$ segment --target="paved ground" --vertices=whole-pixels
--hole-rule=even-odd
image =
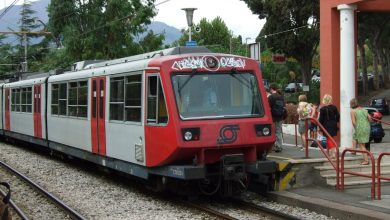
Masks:
[[[331,187],[312,185],[302,187],[289,189],[285,191],[272,193],[271,197],[279,202],[302,207],[330,216],[340,219],[390,219],[390,185],[382,185],[382,200],[371,200],[371,190],[370,185],[347,188],[344,192],[338,191]],[[297,162],[301,164],[307,162],[321,158],[325,158],[322,152],[315,148],[309,148],[309,159],[305,159],[305,151],[302,150],[300,146],[295,146],[295,137],[291,135],[284,135],[284,150],[279,153],[272,152],[269,156],[270,159],[285,160],[289,160]],[[390,146],[389,142],[371,144],[372,147],[381,148],[388,145]],[[310,178],[310,172],[305,176],[301,176],[296,178]],[[300,144],[299,138],[298,143]],[[390,131],[388,135],[390,136]],[[362,156],[354,156],[358,157]]]
[[[390,219],[390,185],[382,186],[382,200],[371,200],[371,190],[370,186],[364,186],[349,188],[343,192],[337,191],[331,187],[323,187],[315,185],[299,188],[293,188],[285,191],[272,193],[271,197],[277,201],[291,205],[301,206],[339,219]],[[295,160],[301,163],[305,161],[305,151],[301,150],[301,142],[299,137],[284,134],[284,150],[279,153],[271,152],[270,157],[278,158],[282,160]],[[381,143],[371,143],[371,149],[380,149],[383,151],[390,152],[390,125],[383,124],[385,131],[385,136]],[[371,97],[390,97],[390,89],[371,92],[369,96],[359,97],[359,101],[362,106],[367,106]],[[311,148],[309,154],[310,159],[317,158],[324,158],[324,155],[317,149]],[[382,120],[390,123],[390,115],[385,115]]]

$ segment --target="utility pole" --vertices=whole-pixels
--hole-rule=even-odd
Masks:
[[[23,35],[24,47],[24,61],[21,66],[22,66],[22,70],[23,72],[27,72],[28,70],[27,53],[27,35],[50,35],[53,33],[49,32],[44,32],[46,31],[38,32],[20,31],[19,32],[15,31],[0,31],[0,34],[4,34],[2,35],[8,34]]]
[[[28,71],[27,56],[27,35],[28,34],[24,33],[24,62],[22,70],[23,72],[27,72]]]

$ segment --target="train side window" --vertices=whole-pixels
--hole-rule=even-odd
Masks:
[[[19,89],[12,89],[11,100],[11,111],[13,111],[18,112],[19,111],[20,95]]]
[[[66,116],[67,114],[67,83],[61,83],[63,84],[59,84],[59,100],[58,98],[59,105],[58,114],[61,115]]]
[[[110,79],[110,120],[116,120],[123,121],[124,117],[124,77],[116,77]]]
[[[51,89],[51,114],[54,115],[58,115],[59,101],[59,85],[57,84],[52,84]]]
[[[142,93],[142,74],[138,74],[136,75],[127,76],[125,82],[126,82],[125,87],[125,121],[128,121],[141,122],[141,107],[142,103],[141,99]]]
[[[31,87],[21,88],[21,108],[20,106],[21,112],[32,112],[32,89]]]
[[[78,99],[77,104],[77,116],[80,117],[85,117],[85,119],[88,115],[88,82],[86,81],[81,81],[79,82],[78,83],[78,90],[77,95]]]
[[[32,99],[33,101],[32,87],[28,87],[26,93],[27,91],[26,98],[26,112],[30,112],[31,114],[32,110]]]
[[[87,117],[87,98],[88,86],[87,81],[80,81],[78,82],[72,82],[68,83],[68,116],[79,117]]]
[[[149,76],[148,79],[148,83],[147,104],[147,121],[148,123],[157,124],[163,124],[167,123],[168,119],[167,111],[164,94],[163,91],[159,76]]]
[[[12,89],[11,104],[11,111],[20,112],[32,112],[32,88],[30,87],[26,87],[24,88]]]
[[[159,80],[158,87],[158,119],[158,123],[167,123],[168,121],[168,116],[166,106],[165,98],[162,87],[161,83]]]
[[[157,117],[156,119],[157,113],[157,107],[156,109],[157,101],[157,76],[149,76],[148,79],[148,84],[147,103],[147,122],[150,123],[157,123]]]

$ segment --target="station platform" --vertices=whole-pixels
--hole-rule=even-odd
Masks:
[[[335,183],[332,185],[320,175],[319,167],[329,162],[321,151],[317,148],[313,148],[309,147],[309,158],[306,160],[305,151],[301,147],[301,140],[298,136],[298,146],[296,146],[296,139],[294,135],[288,135],[284,134],[284,143],[282,152],[272,152],[268,155],[268,159],[276,161],[281,164],[280,169],[288,168],[282,176],[278,186],[276,186],[276,190],[269,194],[270,198],[274,201],[285,204],[305,208],[325,215],[337,219],[390,219],[390,183],[381,183],[381,200],[371,199],[371,184],[346,185],[344,191],[336,190]],[[346,159],[355,166],[365,166],[359,164],[362,159],[361,154],[356,155],[346,154]],[[390,143],[376,143],[371,145],[371,148],[375,147],[377,149],[387,144],[390,152]],[[371,179],[366,178],[368,182]]]

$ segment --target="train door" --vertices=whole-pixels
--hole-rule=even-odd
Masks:
[[[5,97],[4,95],[5,103],[5,130],[11,131],[10,130],[10,88],[6,88],[5,91]]]
[[[36,84],[38,85],[34,85],[34,110],[33,114],[34,122],[34,137],[38,138],[42,138],[42,124],[41,119],[42,121],[41,114],[41,84]]]
[[[105,120],[105,104],[106,88],[105,90],[106,84],[106,77],[95,77],[91,79],[92,86],[91,87],[92,90],[91,95],[92,104],[91,105],[91,126],[92,148],[92,152],[98,154],[102,155],[106,155],[106,143]]]

